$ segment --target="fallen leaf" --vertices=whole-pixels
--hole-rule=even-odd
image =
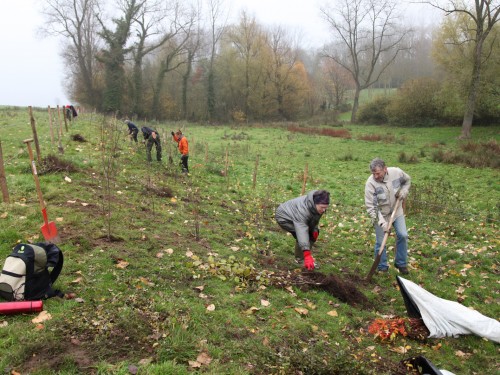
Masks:
[[[123,260],[121,260],[116,264],[116,268],[123,269],[128,268],[126,267],[130,264],[129,263]]]
[[[75,301],[79,303],[84,303],[85,302],[84,299],[79,297],[80,298],[75,298]]]
[[[311,302],[307,302],[307,306],[312,310],[315,310],[316,309],[316,305],[315,305]]]
[[[89,203],[86,203],[82,202],[81,205],[84,206],[84,207],[89,205]]]
[[[80,283],[82,281],[82,277],[80,277],[76,278],[76,279],[71,282],[73,283]]]
[[[8,322],[7,321],[4,321],[0,322],[0,328],[3,327],[4,327],[8,326]]]
[[[411,348],[411,346],[407,345],[406,346],[402,346],[391,348],[388,350],[402,354],[406,354]]]
[[[250,315],[257,311],[261,310],[260,309],[256,307],[251,307],[248,309],[244,311],[246,312],[243,312],[247,315]]]
[[[166,253],[170,255],[173,254],[173,249],[169,248],[165,250]]]
[[[205,352],[203,352],[199,354],[196,361],[203,365],[208,365],[210,364],[212,360],[210,356]]]
[[[137,366],[133,365],[129,365],[128,368],[129,373],[133,375],[137,374],[138,370]]]
[[[236,246],[231,246],[231,248],[230,246],[231,250],[236,251],[238,251],[240,248]]]
[[[156,255],[157,258],[162,258],[164,255],[164,253],[162,252],[158,252]]]
[[[308,310],[306,308],[296,307],[298,308],[293,309],[297,312],[302,315],[306,315],[308,314]]]
[[[174,197],[172,197],[171,200],[172,203],[176,203],[177,201],[178,200]]]
[[[52,319],[52,316],[46,311],[44,310],[40,312],[36,318],[32,319],[32,323],[36,323],[35,324],[44,322],[45,321]]]
[[[199,291],[200,292],[204,290],[204,285],[202,285],[194,287],[194,289]]]
[[[337,317],[338,315],[337,311],[336,310],[332,310],[328,312],[327,315],[334,317]]]
[[[188,250],[187,252],[186,250],[186,254],[185,252],[186,257],[190,258],[194,255],[193,254],[192,252]]]
[[[4,213],[0,215],[0,218],[4,219],[7,218],[8,214],[8,212],[4,212]]]
[[[201,364],[199,362],[195,361],[188,361],[189,366],[193,368],[200,368],[201,366]]]
[[[266,300],[262,299],[261,300],[261,305],[265,307],[268,307],[270,304],[270,302]]]
[[[74,200],[69,200],[68,199],[67,203],[73,204],[77,202]]]
[[[456,356],[458,357],[467,359],[468,358],[472,355],[471,353],[467,353],[460,351],[462,350],[457,350],[455,353]]]
[[[71,183],[72,182],[71,178],[70,178],[67,176],[65,176],[64,179],[66,182]]]
[[[440,349],[442,346],[442,344],[440,343],[436,344],[438,345],[432,346],[432,349],[436,351]]]
[[[56,220],[58,222],[63,222],[64,218],[63,220],[63,217],[57,217]]]
[[[211,304],[206,307],[207,311],[214,311],[215,309],[215,305],[213,304]]]

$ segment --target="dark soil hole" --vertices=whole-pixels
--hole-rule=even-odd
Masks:
[[[157,196],[162,197],[170,198],[174,196],[173,192],[170,188],[166,187],[159,188],[157,187],[147,186],[146,189],[147,192],[153,194]]]

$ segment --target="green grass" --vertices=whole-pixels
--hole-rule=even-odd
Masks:
[[[144,146],[128,142],[126,124],[117,124],[121,132],[115,145],[111,141],[117,135],[101,116],[82,113],[63,135],[64,156],[52,143],[45,109],[35,111],[42,158],[52,154],[78,168],[77,172],[42,173],[39,177],[50,220],[57,222],[66,263],[55,287],[76,294],[78,300],[50,299],[43,306],[53,317],[37,329],[28,314],[0,317],[0,368],[35,374],[62,373],[130,374],[135,366],[144,374],[185,374],[194,372],[198,356],[204,352],[212,362],[199,364],[201,373],[223,374],[390,374],[401,359],[423,354],[438,367],[457,373],[485,374],[498,372],[498,345],[475,336],[418,341],[400,337],[386,344],[368,334],[368,324],[381,316],[407,317],[405,307],[395,282],[396,273],[392,267],[388,275],[374,277],[371,283],[356,284],[374,307],[354,307],[319,289],[302,288],[294,282],[301,269],[293,262],[293,239],[280,230],[272,217],[277,204],[300,195],[307,164],[307,190],[325,188],[332,193],[332,205],[323,218],[320,240],[314,252],[322,274],[363,278],[371,268],[374,237],[364,207],[363,195],[369,161],[378,155],[411,175],[413,186],[408,201],[407,221],[410,237],[410,279],[443,299],[458,300],[492,318],[499,318],[498,287],[498,232],[500,192],[497,169],[434,162],[434,150],[462,151],[458,128],[412,129],[349,125],[350,139],[292,132],[280,125],[251,127],[205,126],[182,123],[149,123],[161,132],[164,162],[147,165]],[[28,114],[24,109],[2,108],[0,112],[0,136],[11,203],[0,204],[0,259],[5,259],[16,241],[41,241],[42,217],[23,139],[32,137]],[[190,143],[190,177],[181,175],[176,147],[167,135],[181,126]],[[473,128],[474,142],[499,141],[499,127]],[[81,134],[88,142],[73,142],[73,134]],[[410,346],[406,354],[397,353],[397,348]],[[309,310],[305,316],[297,312],[300,307]],[[258,157],[255,189],[252,184]],[[127,267],[117,267],[123,260]]]

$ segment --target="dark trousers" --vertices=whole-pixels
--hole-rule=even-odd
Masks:
[[[146,149],[147,147],[147,159],[150,163],[152,160],[151,151],[154,144],[156,148],[156,155],[157,161],[161,161],[161,157],[162,157],[161,153],[162,149],[161,148],[161,144],[159,136],[155,137],[157,138],[155,139],[151,136],[149,136],[147,140]]]
[[[182,155],[181,157],[182,171],[186,173],[190,172],[189,171],[188,166],[188,160],[189,156],[187,155]]]
[[[132,138],[137,144],[138,140],[137,137],[138,133],[138,129],[133,129],[135,130],[130,131],[130,133],[129,133],[132,137]]]

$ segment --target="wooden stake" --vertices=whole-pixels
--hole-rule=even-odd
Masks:
[[[37,160],[40,165],[41,162],[41,156],[39,144],[37,135],[36,126],[36,122],[34,118],[32,110],[32,106],[27,107],[29,108],[30,121],[32,129],[34,142],[35,144],[37,155]]]
[[[307,179],[308,173],[308,165],[306,162],[304,169],[303,182],[301,195],[304,195],[305,193]]]
[[[225,175],[227,182],[228,180],[228,169],[229,159],[228,155],[229,151],[228,153],[228,148],[226,148],[225,161]]]
[[[256,186],[257,174],[259,162],[259,155],[257,155],[256,158],[255,166],[253,176],[253,188],[255,191]]]
[[[3,198],[3,202],[8,203],[10,203],[10,200],[6,181],[4,165],[2,148],[1,144],[1,140],[0,143],[0,185],[2,192]]]
[[[58,138],[58,149],[59,153],[64,154],[64,149],[61,142],[62,126],[61,120],[60,117],[60,109],[59,105],[57,105],[58,123],[58,132],[57,130]]]
[[[48,108],[49,124],[49,125],[51,137],[51,143],[53,146],[54,142],[54,139],[53,124],[51,112],[51,108],[49,104]]]
[[[68,132],[67,118],[66,113],[67,110],[64,105],[63,110],[63,114],[64,122],[66,133]]]

